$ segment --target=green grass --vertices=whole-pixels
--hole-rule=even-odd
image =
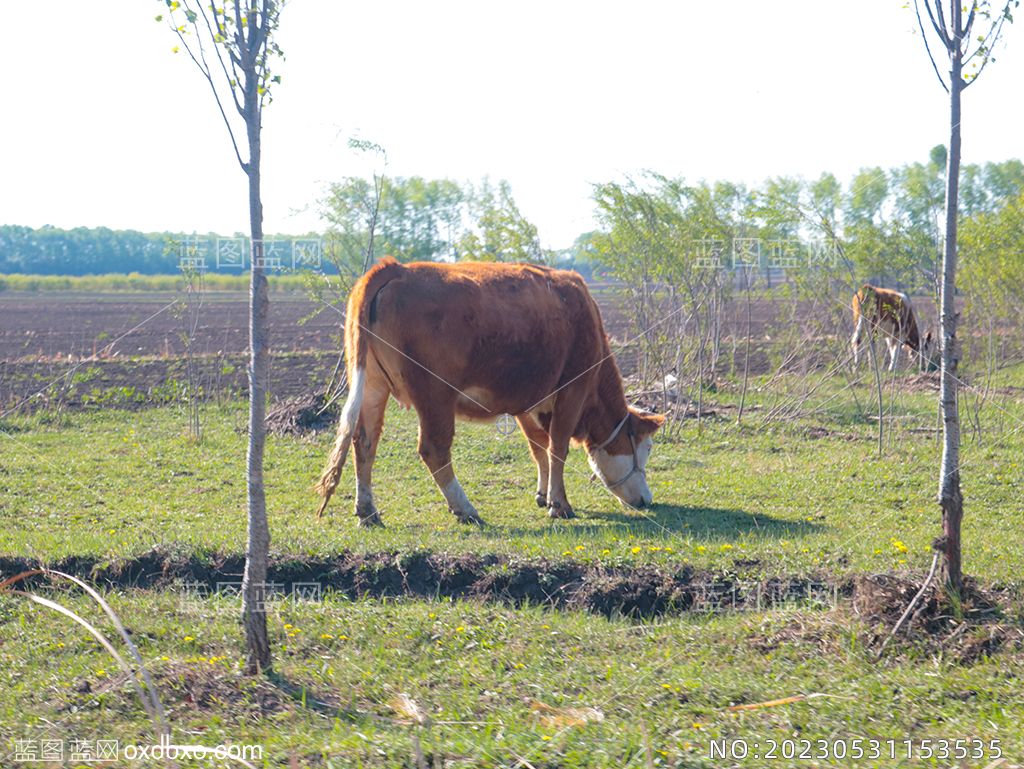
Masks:
[[[326,517],[317,521],[311,488],[329,451],[330,434],[308,439],[270,436],[266,454],[266,491],[275,553],[324,556],[344,550],[373,551],[419,548],[621,563],[687,563],[726,570],[739,560],[769,573],[877,571],[928,566],[931,540],[939,533],[939,510],[934,500],[940,444],[932,433],[909,431],[907,426],[934,425],[931,394],[903,394],[895,423],[899,425],[879,459],[872,425],[853,415],[853,404],[832,401],[832,412],[817,419],[762,426],[760,411],[751,412],[740,429],[731,418],[705,421],[699,433],[691,419],[671,439],[659,439],[648,468],[656,504],[648,511],[627,510],[590,477],[582,450],[573,450],[566,474],[569,496],[580,517],[570,522],[553,522],[533,504],[535,471],[521,435],[503,436],[491,425],[459,424],[454,449],[454,468],[488,525],[481,530],[457,524],[416,454],[416,414],[391,408],[375,468],[375,490],[387,529],[360,530],[352,513],[353,470],[350,463]],[[242,552],[245,539],[245,408],[240,404],[203,407],[204,439],[197,444],[186,437],[186,416],[176,407],[72,413],[57,424],[44,415],[7,419],[0,427],[0,554],[34,555],[46,561],[70,555],[131,556],[159,545],[177,550]],[[965,565],[968,571],[989,581],[1017,581],[1023,541],[1015,536],[1021,511],[1022,465],[1021,404],[1005,400],[984,414],[985,425],[1002,419],[1003,430],[986,433],[979,442],[965,436],[963,459]],[[814,427],[828,427],[828,435],[807,432]]]
[[[1024,692],[1012,682],[1024,674],[1024,655],[1008,653],[967,666],[913,652],[878,664],[861,639],[866,628],[842,612],[783,611],[680,618],[642,625],[569,612],[503,608],[469,602],[374,601],[272,604],[270,624],[278,675],[300,690],[296,701],[272,685],[240,676],[235,608],[221,598],[183,603],[177,594],[132,592],[108,596],[132,632],[154,674],[178,743],[262,745],[268,766],[286,766],[291,755],[303,766],[409,768],[415,734],[426,756],[443,758],[450,769],[511,765],[520,756],[536,767],[645,766],[648,747],[655,766],[713,767],[723,763],[708,759],[709,740],[828,739],[997,739],[1006,757],[1024,752],[1020,715]],[[0,598],[0,738],[117,739],[123,744],[151,744],[152,731],[134,693],[107,655],[84,634],[22,599]],[[727,707],[807,694],[826,694],[799,702],[735,713]],[[394,701],[406,693],[431,723],[417,726]],[[926,761],[842,761],[843,766],[931,766]],[[82,600],[65,594],[56,598],[93,617],[98,613]],[[591,720],[573,725],[569,709],[586,710]],[[741,763],[751,767],[793,765],[767,759]],[[271,708],[262,716],[257,702],[269,698]]]
[[[179,742],[260,744],[269,766],[397,768],[413,766],[414,736],[429,760],[451,769],[514,765],[569,769],[650,765],[679,767],[723,766],[707,756],[710,739],[834,739],[996,739],[1010,761],[1024,752],[1021,646],[1010,643],[991,655],[960,656],[963,640],[985,642],[987,626],[971,627],[949,646],[901,642],[879,663],[874,655],[889,626],[868,627],[845,599],[829,610],[794,609],[668,616],[642,624],[622,618],[471,601],[355,600],[329,593],[321,602],[274,601],[269,612],[276,673],[301,693],[295,700],[272,682],[241,676],[239,609],[224,596],[192,598],[177,590],[127,590],[109,594],[153,671]],[[376,464],[376,491],[387,529],[362,531],[352,514],[351,465],[327,517],[317,521],[312,491],[332,438],[269,437],[265,478],[274,552],[281,557],[328,556],[347,550],[503,554],[507,556],[777,575],[837,575],[925,569],[938,527],[934,393],[891,388],[884,453],[878,458],[867,383],[858,387],[859,407],[842,381],[821,383],[802,417],[763,424],[763,416],[815,382],[785,378],[762,392],[755,381],[742,428],[735,425],[735,391],[711,393],[719,416],[659,437],[648,471],[657,504],[649,511],[626,510],[590,478],[582,452],[572,452],[566,482],[579,519],[554,523],[533,502],[535,473],[523,438],[502,435],[492,425],[458,425],[455,470],[489,526],[479,529],[455,523],[416,454],[416,415],[392,407]],[[130,411],[110,409],[0,420],[0,556],[124,558],[161,547],[183,554],[243,553],[245,541],[245,405],[204,405],[202,442],[186,437],[187,416],[177,405]],[[141,705],[108,656],[75,625],[21,598],[0,597],[0,765],[14,740],[41,735],[147,744],[153,739]],[[981,435],[965,430],[963,456],[965,568],[982,582],[1017,585],[1002,623],[1018,633],[1023,416],[1019,369],[1000,372],[1001,391],[982,413]],[[822,766],[945,766],[950,761],[847,760]],[[736,713],[728,707],[816,693],[827,696]],[[415,725],[394,703],[404,692],[430,719]],[[94,618],[98,613],[81,598],[64,592],[51,596]],[[599,710],[602,719],[568,726],[571,708]],[[737,766],[785,766],[794,762],[746,759]]]

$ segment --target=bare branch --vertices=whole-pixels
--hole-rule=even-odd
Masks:
[[[934,57],[930,49],[928,38],[919,10],[919,4],[918,0],[914,0],[915,11],[928,57],[932,65],[936,75],[942,87],[948,93],[949,89],[942,77]],[[926,7],[928,7],[928,0],[924,0]]]
[[[198,59],[179,28],[174,24],[173,20],[169,20],[169,24],[174,31],[186,51],[208,83],[214,96],[216,104],[226,127],[237,159],[243,171],[247,174],[249,173],[249,164],[242,159],[234,130],[224,109],[221,96],[217,89],[208,66],[205,65],[205,58],[203,62]]]
[[[242,106],[238,100],[236,87],[230,84],[237,83],[237,78],[232,78],[228,70],[222,54],[217,40],[218,36],[226,39],[226,36],[220,30],[220,24],[217,20],[217,15],[214,3],[211,2],[210,9],[216,24],[216,30],[210,20],[201,2],[198,7],[214,45],[214,49],[224,77],[229,86],[232,98],[237,111],[242,114]]]
[[[974,0],[969,14],[967,23],[964,28],[963,35],[963,40],[968,41],[977,13],[978,8],[978,4],[977,0]]]
[[[931,0],[923,0],[932,26],[940,40],[948,51],[950,47],[950,41],[943,26],[936,19],[931,7]],[[941,19],[941,2],[936,2],[939,14]],[[915,0],[915,10],[917,7],[917,0]]]
[[[931,15],[931,2],[934,1],[936,14],[938,18],[937,25],[939,29],[941,37],[947,49],[951,51],[953,46],[952,37],[947,31],[945,18],[943,12],[942,0],[925,0],[930,17]],[[952,0],[955,2],[958,0]]]
[[[981,65],[969,80],[964,80],[964,87],[976,82],[981,73],[992,59],[991,54],[992,49],[989,43],[991,39],[993,47],[1000,37],[1002,28],[1005,22],[1008,5],[1000,15],[998,21],[993,22],[991,27],[983,42],[979,46],[964,62],[965,65],[978,55],[981,54],[984,56]]]

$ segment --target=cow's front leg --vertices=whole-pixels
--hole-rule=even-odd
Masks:
[[[567,498],[564,480],[565,465],[568,454],[571,436],[579,418],[580,409],[583,398],[580,392],[573,392],[574,388],[570,387],[560,393],[553,412],[549,430],[548,458],[549,474],[547,500],[549,517],[559,519],[568,519],[576,516]]]
[[[550,468],[547,498],[549,517],[557,519],[567,519],[574,518],[575,514],[567,498],[564,482],[564,475],[565,463],[568,455],[569,443],[568,439],[558,442],[552,434],[549,446],[549,464]]]
[[[896,371],[901,345],[900,341],[889,337],[886,341],[890,358],[889,372]]]
[[[454,410],[442,417],[425,417],[421,415],[420,422],[418,452],[444,496],[450,510],[460,522],[482,525],[483,521],[474,507],[470,502],[454,474],[451,458],[451,447],[454,436]]]
[[[547,507],[547,494],[549,482],[549,463],[548,452],[549,438],[548,434],[529,413],[515,417],[527,441],[537,469],[538,478],[535,499],[538,506],[542,508]]]

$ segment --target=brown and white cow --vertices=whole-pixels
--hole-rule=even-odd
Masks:
[[[908,296],[901,292],[865,284],[852,298],[852,309],[855,328],[851,343],[854,363],[858,363],[861,340],[865,324],[870,326],[870,338],[874,340],[876,329],[883,333],[890,358],[889,371],[895,370],[901,348],[905,345],[916,355],[921,368],[931,368],[933,364],[930,358],[933,337],[929,331],[922,340],[915,312]]]
[[[336,442],[316,490],[324,497],[317,514],[322,513],[337,486],[350,444],[354,446],[356,473],[356,513],[362,526],[382,524],[374,503],[371,473],[389,396],[417,412],[419,419],[419,453],[456,517],[464,523],[482,523],[452,470],[451,451],[456,419],[493,420],[503,414],[513,414],[526,437],[538,470],[537,503],[554,518],[573,517],[562,476],[570,442],[586,447],[592,469],[615,496],[630,506],[646,506],[653,498],[644,473],[654,434],[664,418],[629,407],[596,303],[579,274],[534,265],[481,263],[398,263],[387,257],[359,280],[350,294],[346,319],[346,351],[350,391],[341,416]]]

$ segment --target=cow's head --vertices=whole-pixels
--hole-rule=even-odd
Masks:
[[[925,332],[919,351],[919,359],[921,371],[932,372],[938,369],[937,348],[931,331]]]
[[[593,471],[609,490],[625,504],[635,507],[646,507],[652,503],[652,493],[646,479],[646,465],[653,446],[652,436],[664,422],[665,416],[643,412],[629,406],[627,414],[610,438],[601,444],[588,446],[588,461]]]

